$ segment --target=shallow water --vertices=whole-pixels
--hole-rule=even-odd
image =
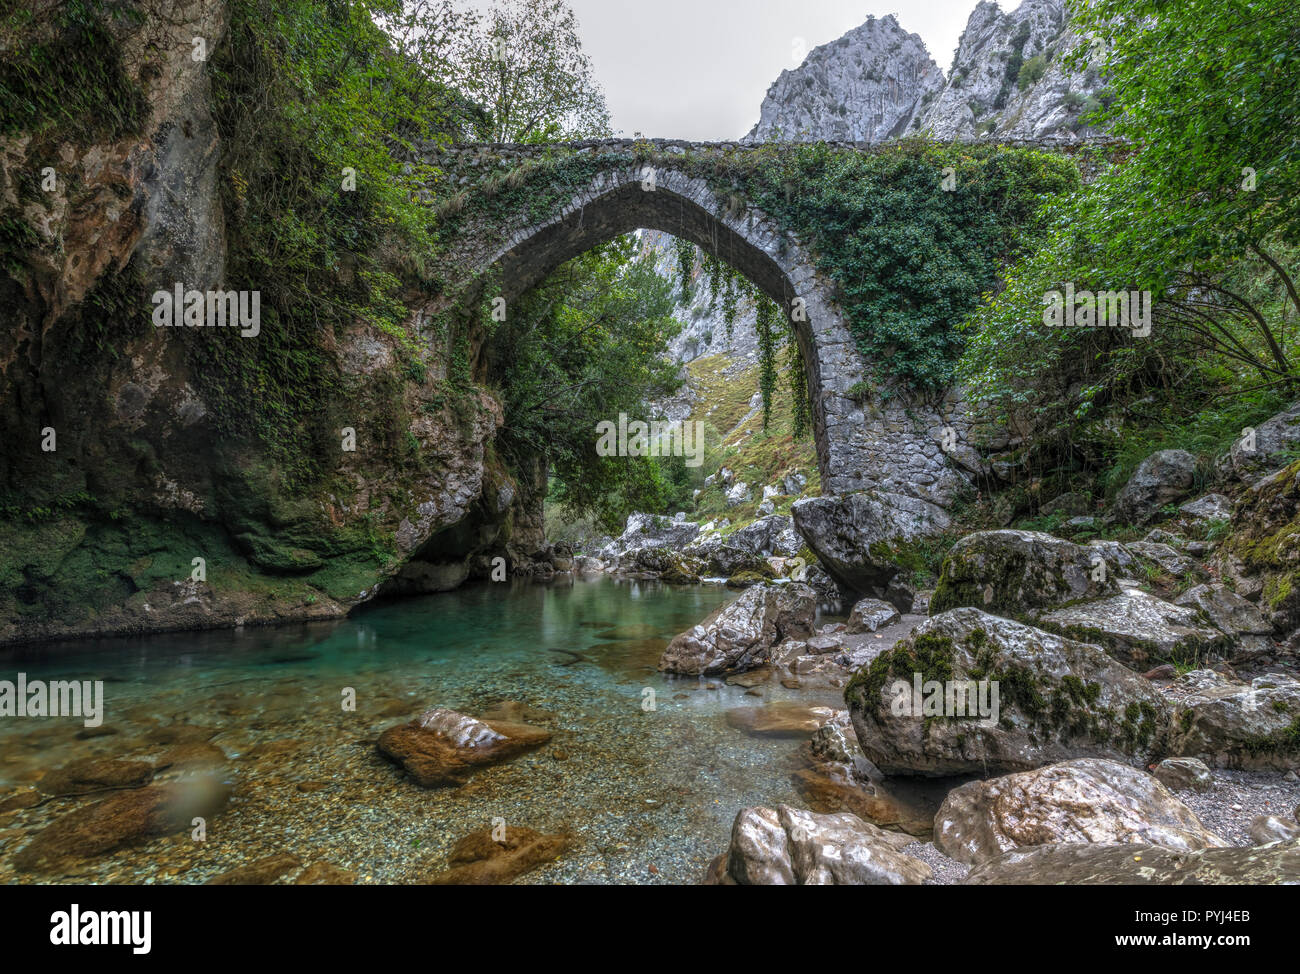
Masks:
[[[755,696],[720,679],[666,678],[654,667],[668,640],[738,593],[710,585],[686,587],[603,577],[543,584],[481,584],[450,593],[381,604],[337,623],[53,644],[0,656],[0,678],[104,680],[106,735],[88,737],[77,718],[0,718],[0,798],[36,784],[44,773],[79,758],[103,756],[153,761],[183,737],[175,725],[194,725],[230,758],[218,771],[235,788],[230,804],[210,822],[202,843],[185,834],[163,837],[44,873],[17,873],[10,859],[45,824],[102,796],[48,799],[37,807],[0,815],[0,882],[198,882],[273,853],[291,852],[304,863],[325,862],[356,873],[360,882],[422,882],[441,871],[455,841],[494,822],[573,835],[574,843],[560,859],[521,878],[520,882],[698,882],[710,858],[725,850],[736,811],[753,804],[804,804],[791,782],[801,740],[748,736],[725,721],[725,710],[786,700],[843,707],[839,690],[790,690],[771,680]],[[548,744],[509,763],[480,771],[462,788],[425,790],[374,751],[379,732],[436,705],[477,714],[507,699],[538,710],[527,718],[555,734]],[[356,691],[354,713],[340,704],[346,687]],[[648,689],[656,695],[653,711],[642,708]]]

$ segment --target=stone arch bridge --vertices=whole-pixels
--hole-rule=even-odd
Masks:
[[[527,291],[564,262],[613,237],[641,228],[659,230],[689,241],[737,269],[787,312],[803,354],[823,492],[830,495],[875,490],[921,522],[946,519],[943,512],[981,467],[978,456],[966,441],[970,424],[958,393],[921,400],[900,387],[882,402],[863,405],[848,394],[872,369],[860,354],[835,297],[837,283],[818,270],[808,246],[760,210],[720,191],[702,174],[712,162],[773,147],[746,143],[703,143],[663,140],[602,140],[554,145],[468,144],[426,149],[409,158],[433,167],[452,185],[440,187],[438,197],[444,207],[451,191],[452,211],[471,206],[476,197],[499,195],[530,170],[541,170],[558,158],[588,157],[582,180],[549,186],[545,216],[535,206],[499,207],[494,220],[459,238],[454,262],[472,277],[491,273],[493,293],[510,299]],[[1029,148],[1073,148],[1068,142],[1016,143]],[[870,149],[868,145],[831,143],[847,151]],[[876,385],[889,385],[889,377],[875,374]]]

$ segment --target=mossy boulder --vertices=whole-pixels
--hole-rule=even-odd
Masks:
[[[844,693],[863,754],[886,774],[936,776],[969,773],[1008,773],[1081,757],[1102,757],[1142,767],[1157,755],[1168,726],[1170,706],[1151,683],[1115,661],[1101,647],[1061,636],[970,608],[957,608],[926,620],[908,637],[855,674]],[[944,705],[936,714],[927,703],[937,683],[943,703],[964,704],[964,708]],[[919,709],[912,691],[918,680],[923,691]],[[975,701],[993,705],[981,715]]]
[[[1300,681],[1274,674],[1256,677],[1250,684],[1227,681],[1216,681],[1182,698],[1172,717],[1168,753],[1199,759],[1211,767],[1249,769],[1300,770]]]
[[[1231,532],[1222,545],[1218,561],[1225,576],[1234,581],[1239,593],[1258,597],[1260,609],[1279,635],[1285,635],[1300,627],[1300,465],[1299,461],[1253,487],[1238,503],[1231,524]]]
[[[929,609],[932,616],[963,606],[1009,616],[1021,616],[1052,607],[1119,594],[1115,567],[1102,552],[1039,531],[999,530],[969,534],[954,545],[945,560]]]
[[[1144,671],[1162,662],[1188,662],[1226,655],[1234,645],[1233,637],[1210,625],[1195,607],[1175,605],[1137,589],[1127,589],[1119,594],[1090,602],[1075,604],[1043,614],[1038,621],[1039,626],[1067,636],[1100,645],[1118,660],[1133,669]]]

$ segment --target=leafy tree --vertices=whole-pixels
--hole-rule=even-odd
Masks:
[[[1293,394],[1299,382],[1295,321],[1300,305],[1294,276],[1300,239],[1300,141],[1293,121],[1300,113],[1300,10],[1284,0],[1093,0],[1074,4],[1074,25],[1086,41],[1068,60],[1081,69],[1099,40],[1109,91],[1087,117],[1092,124],[1109,124],[1134,147],[1111,160],[1100,160],[1098,176],[1079,191],[1050,203],[1043,216],[1051,231],[1045,246],[1004,276],[1004,289],[989,296],[972,321],[974,332],[960,372],[977,394],[1007,415],[1020,415],[1056,450],[1076,449],[1079,425],[1160,388],[1189,402],[1265,390]],[[1046,329],[1042,318],[1044,295],[1069,282],[1079,290],[1149,291],[1157,304],[1151,336],[1137,337],[1118,330]]]
[[[569,262],[512,306],[508,319],[492,335],[489,350],[497,370],[506,419],[498,441],[504,456],[518,467],[538,455],[547,459],[558,481],[556,497],[573,517],[593,516],[609,529],[619,526],[632,509],[662,510],[677,493],[669,476],[654,457],[598,457],[596,426],[603,420],[617,421],[620,413],[646,419],[644,402],[674,392],[680,383],[676,367],[661,356],[667,342],[681,327],[673,318],[672,284],[657,274],[649,256],[633,259],[634,239],[624,236]]]
[[[604,136],[610,134],[611,124],[603,93],[594,76],[588,55],[582,49],[576,16],[563,0],[497,0],[485,18],[471,24],[471,41],[453,58],[456,85],[488,110],[491,116],[481,135],[490,142],[536,142]]]

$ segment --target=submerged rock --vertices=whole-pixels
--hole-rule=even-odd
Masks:
[[[132,788],[147,784],[153,776],[154,768],[148,763],[102,758],[87,758],[72,762],[48,773],[37,783],[40,791],[48,795],[76,795],[116,788]]]
[[[749,668],[767,661],[773,646],[786,639],[802,640],[812,635],[817,603],[815,594],[808,586],[798,583],[778,585],[753,585],[733,602],[721,607],[698,625],[673,638],[660,660],[659,670],[690,675],[714,674],[729,670]]]
[[[278,853],[222,873],[208,881],[206,885],[269,885],[301,864],[300,858],[290,853]]]
[[[845,692],[862,753],[885,774],[938,776],[966,773],[1002,773],[1026,770],[1079,757],[1103,757],[1143,767],[1154,758],[1169,718],[1169,704],[1150,682],[1116,662],[1103,649],[970,608],[960,608],[928,619],[897,645],[857,672]],[[918,678],[922,684],[938,682],[941,704],[951,691],[953,703],[964,703],[966,716],[916,712],[910,691]],[[983,680],[985,702],[992,703],[996,685],[997,714],[984,718],[975,711]]]
[[[836,714],[830,707],[811,706],[785,701],[766,705],[731,708],[725,714],[727,724],[752,736],[763,737],[788,737],[805,738],[817,731]]]
[[[325,862],[318,862],[310,865],[301,872],[294,880],[294,885],[354,885],[357,880],[357,874],[353,871],[343,869],[331,863]]]
[[[1152,846],[1140,848],[1130,845],[1057,844],[1014,850],[974,868],[962,882],[966,885],[1263,885],[1300,884],[1300,838],[1272,845],[1250,848],[1215,848],[1186,852]]]
[[[1206,829],[1195,815],[1161,783],[1142,771],[1108,760],[1082,759],[984,781],[972,781],[951,791],[935,818],[935,846],[951,858],[970,864],[983,863],[1015,848],[1062,843],[1139,843],[1186,851],[1223,846],[1226,842]]]
[[[497,841],[490,830],[472,833],[459,840],[449,856],[449,868],[427,880],[432,885],[495,885],[507,883],[519,876],[559,857],[571,843],[571,838],[563,834],[543,834],[525,827],[506,827],[502,841]]]
[[[510,759],[549,740],[551,732],[530,725],[503,721],[482,721],[448,709],[435,708],[406,724],[390,728],[382,733],[376,745],[383,755],[401,765],[421,787],[452,787],[462,785],[475,769]]]
[[[92,805],[75,810],[59,818],[36,835],[13,859],[14,865],[24,871],[58,869],[68,861],[100,855],[128,843],[190,829],[193,817],[211,818],[224,808],[230,793],[229,785],[207,776],[197,776],[186,780],[123,791]]]
[[[729,851],[712,862],[705,879],[705,885],[918,885],[933,874],[928,865],[898,850],[914,841],[911,837],[884,831],[847,812],[819,814],[781,805],[774,809],[757,806],[741,810],[734,823]]]

